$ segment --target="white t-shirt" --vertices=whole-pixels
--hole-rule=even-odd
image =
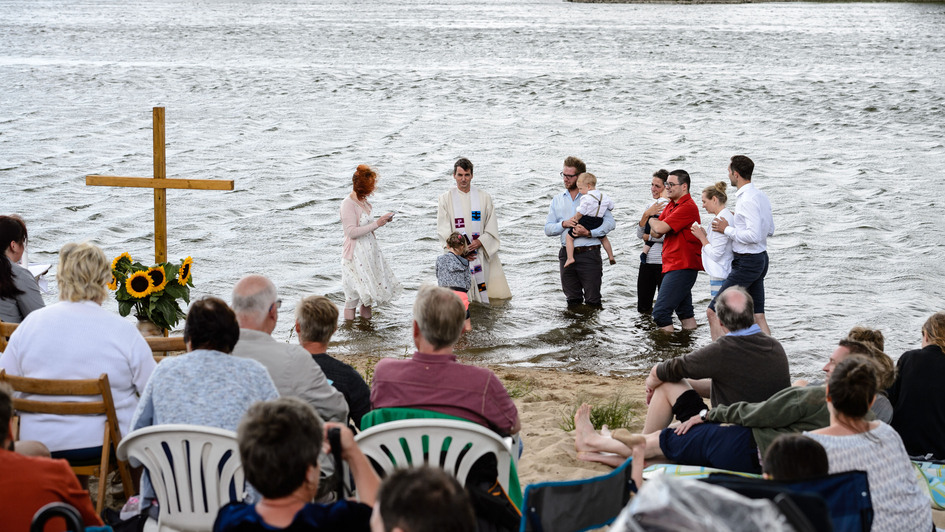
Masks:
[[[597,189],[588,191],[588,193],[583,195],[577,210],[583,216],[602,217],[606,211],[613,210],[615,205],[611,198]]]

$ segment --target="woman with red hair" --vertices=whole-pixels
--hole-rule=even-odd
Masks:
[[[355,309],[359,308],[360,317],[370,320],[372,306],[389,301],[401,292],[401,286],[385,260],[375,238],[374,231],[392,221],[393,213],[389,212],[374,220],[371,215],[372,207],[367,198],[375,189],[377,174],[367,165],[359,165],[352,178],[353,190],[343,201],[340,210],[340,216],[344,232],[344,239],[342,261],[342,282],[346,300],[344,311],[344,320],[353,320],[355,316]]]

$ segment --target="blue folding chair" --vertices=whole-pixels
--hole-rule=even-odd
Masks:
[[[519,532],[576,532],[603,527],[612,523],[626,505],[632,494],[636,493],[637,487],[630,476],[632,458],[629,458],[619,467],[612,472],[601,476],[581,480],[544,482],[528,485],[524,491],[523,514]]]

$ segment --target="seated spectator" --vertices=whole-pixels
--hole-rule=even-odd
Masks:
[[[281,300],[277,299],[276,286],[267,278],[260,275],[249,275],[240,280],[233,289],[232,302],[240,327],[239,341],[233,349],[234,356],[258,361],[265,366],[282,397],[295,396],[311,404],[323,419],[330,421],[348,422],[348,407],[344,395],[330,384],[324,373],[308,352],[300,346],[278,341],[271,336],[277,324]]]
[[[0,262],[0,321],[11,323],[20,323],[31,312],[45,306],[36,280],[28,270],[19,264],[25,252],[27,241],[27,233],[26,226],[22,219],[16,216],[5,216],[0,216],[0,248],[3,252]]]
[[[669,426],[674,416],[682,423],[707,407],[702,399],[705,390],[710,389],[709,397],[713,407],[742,401],[755,402],[763,401],[790,385],[789,366],[784,349],[778,341],[763,332],[755,322],[753,300],[744,288],[733,285],[718,296],[717,314],[725,334],[707,346],[685,355],[662,362],[654,366],[646,380],[646,402],[648,406],[643,434],[654,433]],[[702,391],[693,389],[694,382]]]
[[[8,374],[43,379],[96,379],[103,373],[107,373],[120,430],[129,427],[138,402],[138,396],[143,390],[156,365],[150,348],[133,324],[100,307],[108,294],[106,286],[112,278],[110,263],[100,248],[88,243],[64,245],[60,251],[57,278],[61,302],[30,313],[13,334],[5,352],[0,357],[0,369],[5,369]],[[78,461],[101,457],[105,416],[70,416],[24,413],[20,418],[20,439],[41,441],[51,451],[52,457]],[[96,397],[75,397],[67,400],[90,401]],[[87,478],[81,479],[85,486]]]
[[[829,424],[825,387],[788,387],[775,394],[766,401],[756,403],[740,402],[701,411],[676,427],[645,435],[645,459],[666,459],[681,464],[705,466],[760,474],[761,468],[758,458],[765,455],[768,447],[780,434],[822,428]],[[579,459],[600,462],[616,467],[631,454],[630,448],[594,432],[590,424],[588,410],[588,420],[578,423],[578,414],[575,419],[577,429],[575,444]],[[824,368],[829,378],[837,364],[852,354],[861,354],[870,358],[882,353],[861,343],[843,339],[831,354]],[[884,367],[879,363],[874,363],[875,367]]]
[[[379,490],[371,519],[371,532],[476,532],[476,520],[469,496],[455,478],[440,468],[425,466],[420,467],[399,469],[383,480]]]
[[[310,353],[332,385],[342,393],[348,405],[349,415],[355,427],[360,427],[362,417],[371,409],[370,400],[370,388],[358,372],[351,366],[330,356],[326,352],[331,337],[337,329],[339,313],[334,303],[322,296],[308,296],[300,301],[295,311],[296,317],[295,328],[301,346]]]
[[[829,471],[828,457],[822,445],[807,436],[796,434],[784,434],[776,438],[768,447],[763,460],[763,469],[765,478],[782,481],[804,480],[826,476]]]
[[[451,289],[423,285],[418,292],[413,309],[413,337],[417,352],[408,360],[386,358],[379,361],[375,368],[371,399],[374,408],[407,407],[424,409],[464,418],[489,428],[503,436],[517,434],[521,428],[517,410],[506,389],[490,369],[458,363],[452,347],[460,337],[465,319],[465,309],[460,299]]]
[[[945,396],[942,392],[940,378],[945,372],[945,312],[937,312],[924,323],[921,332],[922,336],[921,349],[907,351],[898,359],[896,379],[886,392],[894,410],[892,426],[899,434],[909,455],[921,459],[945,460]]]
[[[13,451],[13,420],[12,391],[5,383],[0,386],[0,480],[0,531],[29,531],[33,515],[43,506],[52,502],[65,502],[75,507],[81,515],[85,526],[102,526],[102,521],[96,514],[88,492],[83,489],[66,460],[26,456]]]
[[[859,470],[867,471],[874,514],[872,530],[876,532],[908,530],[932,530],[932,520],[929,499],[919,484],[911,463],[899,435],[888,425],[880,421],[868,421],[866,416],[877,392],[877,378],[874,364],[859,356],[852,356],[839,363],[828,380],[827,394],[830,419],[830,426],[806,434],[823,445],[827,452],[831,473]]]
[[[213,427],[236,431],[243,415],[253,403],[279,397],[277,390],[264,366],[255,361],[238,358],[230,355],[241,333],[234,313],[220,298],[206,297],[193,302],[189,310],[184,327],[184,339],[188,353],[179,356],[169,357],[161,362],[144,388],[138,408],[131,423],[131,431],[154,425],[179,423]],[[141,494],[146,506],[155,495],[146,476],[142,480]]]
[[[214,532],[244,532],[288,530],[297,531],[367,531],[380,481],[367,458],[356,445],[351,430],[337,423],[324,424],[310,405],[294,397],[289,397],[255,404],[249,409],[238,430],[239,451],[246,478],[262,495],[262,500],[255,504],[231,503],[221,508],[213,528]],[[326,505],[311,503],[318,491],[319,477],[319,454],[328,430],[333,427],[341,430],[341,457],[349,465],[361,502],[342,500]]]

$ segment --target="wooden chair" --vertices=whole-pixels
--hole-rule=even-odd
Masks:
[[[13,331],[17,328],[18,324],[14,323],[7,323],[0,320],[0,352],[5,351],[8,340],[13,333]]]
[[[71,466],[76,475],[96,476],[99,480],[99,486],[95,512],[100,514],[104,506],[108,474],[116,468],[119,472],[126,497],[131,497],[135,490],[127,464],[119,459],[113,464],[111,458],[121,440],[121,436],[107,374],[103,374],[97,379],[71,380],[40,379],[8,375],[4,370],[0,370],[0,382],[6,382],[17,392],[28,394],[29,398],[14,397],[13,406],[17,413],[41,413],[61,415],[88,415],[105,416],[105,421],[101,457],[99,463],[88,465],[83,464]],[[81,401],[42,400],[35,396],[99,396],[99,400]],[[18,429],[13,439],[18,439]]]
[[[170,352],[181,352],[187,350],[182,336],[162,337],[164,336],[146,336],[145,339],[151,349],[155,361],[159,363],[169,356],[175,356],[167,354]]]

